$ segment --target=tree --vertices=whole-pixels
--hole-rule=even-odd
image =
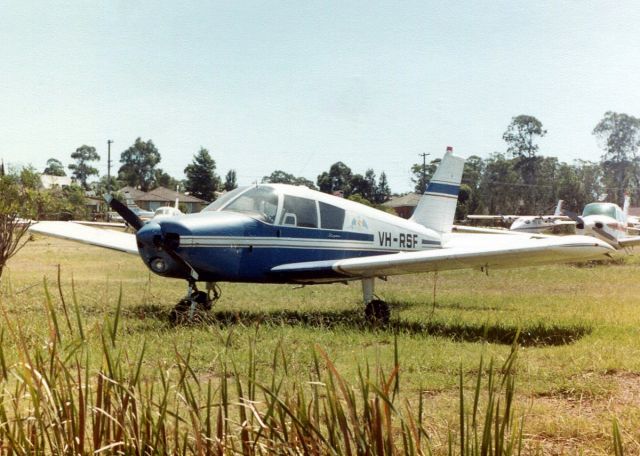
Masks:
[[[463,197],[468,197],[464,204],[464,209],[460,209],[458,215],[464,215],[480,213],[483,211],[483,204],[481,196],[480,187],[485,168],[485,164],[482,158],[478,156],[472,155],[465,161],[461,184],[467,187],[464,191],[468,193],[463,195],[462,188],[459,197],[459,204]]]
[[[503,139],[507,144],[507,153],[511,155],[515,159],[514,166],[520,175],[524,186],[520,187],[524,190],[520,195],[525,207],[529,207],[533,208],[540,199],[540,195],[538,195],[536,184],[536,176],[540,161],[536,154],[539,148],[536,140],[544,136],[547,132],[543,127],[541,122],[533,116],[527,115],[520,115],[513,118],[507,129],[503,135]]]
[[[440,162],[442,160],[440,159],[433,160],[425,166],[421,163],[412,165],[411,170],[413,176],[411,179],[414,184],[415,184],[414,191],[419,194],[423,194],[423,189],[426,189],[429,182]],[[425,172],[423,174],[423,167]]]
[[[177,186],[181,184],[181,182],[171,176],[162,169],[157,167],[154,171],[154,186],[160,186],[174,190]]]
[[[351,169],[347,165],[340,161],[331,165],[329,172],[324,172],[317,177],[317,185],[321,192],[328,193],[339,191],[343,192],[343,197],[348,197],[351,193],[350,183],[353,176]]]
[[[126,185],[138,188],[144,191],[148,191],[156,186],[156,171],[155,166],[161,161],[161,156],[151,139],[143,142],[139,136],[133,145],[121,153],[120,163],[122,164],[118,171],[119,179],[126,183]]]
[[[286,172],[281,170],[274,170],[269,176],[265,176],[261,179],[263,183],[280,183],[292,185],[307,186],[307,187],[315,190],[317,188],[312,181],[303,177],[297,177],[292,174]]]
[[[54,158],[47,159],[47,165],[44,170],[42,174],[57,176],[66,176],[66,172],[65,172],[63,164],[58,160]]]
[[[380,175],[375,191],[375,197],[374,199],[376,204],[381,204],[385,202],[389,199],[391,195],[391,191],[388,183],[386,173],[383,171]]]
[[[86,189],[88,189],[87,179],[93,175],[98,175],[98,170],[89,164],[91,162],[100,160],[100,157],[97,153],[95,147],[86,145],[82,145],[73,152],[70,157],[76,161],[76,163],[68,165],[68,167],[72,172],[72,176]]]
[[[111,190],[111,194],[117,192],[123,185],[117,180],[115,176],[110,176],[110,182],[107,175],[103,175],[96,181],[92,183],[91,187],[96,195],[101,195],[106,193]]]
[[[506,158],[503,154],[495,153],[485,160],[485,168],[480,185],[480,194],[483,205],[487,210],[489,214],[516,214],[521,205],[521,199],[518,192],[514,192],[514,189],[518,189],[520,181],[518,173],[514,169],[513,161]]]
[[[225,176],[225,181],[223,187],[225,191],[229,191],[233,190],[238,187],[237,182],[236,170],[230,169]]]
[[[609,190],[609,199],[619,204],[623,200],[625,191],[630,187],[639,187],[638,174],[639,166],[637,154],[640,143],[640,119],[623,113],[617,113],[609,111],[605,113],[604,118],[594,127],[593,134],[597,137],[604,152],[602,157],[603,177],[605,185]]]
[[[533,116],[525,115],[520,115],[513,118],[507,129],[503,135],[503,140],[507,143],[508,147],[507,152],[514,157],[531,158],[535,157],[539,147],[535,142],[536,139],[545,135],[547,131],[543,129],[542,124],[538,119]]]
[[[208,149],[201,148],[198,153],[194,155],[193,162],[186,167],[184,171],[187,177],[185,184],[185,188],[193,195],[206,201],[210,202],[215,200],[215,192],[220,188],[220,179],[215,173],[216,166],[215,162],[210,155]]]
[[[26,243],[28,239],[25,236],[28,226],[23,220],[33,218],[31,201],[33,194],[33,190],[28,189],[20,184],[16,176],[0,176],[0,194],[3,196],[0,199],[0,278],[8,260],[20,250]]]
[[[29,165],[24,167],[20,170],[18,179],[21,185],[25,188],[31,190],[37,190],[41,188],[42,184],[40,175],[32,165]]]

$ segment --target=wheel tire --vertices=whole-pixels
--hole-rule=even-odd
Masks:
[[[368,322],[375,325],[386,325],[389,323],[390,315],[390,310],[388,305],[385,301],[379,300],[372,300],[366,305],[365,310],[365,317]]]
[[[169,313],[168,317],[170,322],[175,325],[183,322],[188,316],[188,312],[192,303],[187,299],[183,299],[178,302],[175,306]]]
[[[197,304],[197,310],[202,310],[207,311],[211,310],[211,302],[209,301],[207,293],[203,291],[198,291],[193,294],[192,298]]]

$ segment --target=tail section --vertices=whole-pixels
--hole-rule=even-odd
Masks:
[[[126,204],[129,209],[140,209],[135,202],[133,198],[129,192],[125,191],[124,194]]]
[[[420,224],[441,234],[449,233],[453,225],[465,159],[453,155],[452,148],[448,146],[447,151],[432,178],[425,193],[421,198],[410,220]]]
[[[554,216],[559,216],[563,215],[562,208],[563,202],[564,202],[563,200],[559,200],[556,207],[554,214]]]
[[[630,197],[629,195],[625,193],[624,198],[623,211],[625,219],[628,217],[629,210],[630,204]]]

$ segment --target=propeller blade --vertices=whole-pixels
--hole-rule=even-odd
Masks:
[[[137,232],[144,224],[140,218],[130,209],[124,204],[109,194],[105,194],[104,198],[111,208],[116,212]]]
[[[605,238],[611,240],[609,241],[616,242],[617,244],[617,239],[612,235],[604,230],[605,229],[599,228],[594,226],[592,229],[600,235]]]
[[[562,209],[562,213],[568,217],[572,220],[576,222],[576,227],[581,229],[584,228],[585,224],[584,225],[584,220],[581,216],[576,213],[566,209]]]
[[[189,270],[191,278],[196,281],[199,279],[199,275],[191,265],[174,250],[170,248],[165,248],[165,250],[170,257],[177,263],[186,269]]]
[[[185,269],[189,271],[192,278],[197,281],[199,279],[199,275],[191,265],[182,257],[176,252],[176,249],[179,245],[179,235],[175,233],[164,233],[164,230],[159,240],[159,244],[162,248],[175,262],[179,264]]]

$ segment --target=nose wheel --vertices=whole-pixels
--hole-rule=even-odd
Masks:
[[[188,285],[186,296],[178,302],[174,308],[169,312],[169,319],[172,324],[177,324],[187,322],[191,322],[202,319],[208,311],[212,309],[214,302],[221,298],[221,290],[216,283],[210,282],[206,282],[206,291],[202,291],[198,290],[195,281],[190,281]]]

